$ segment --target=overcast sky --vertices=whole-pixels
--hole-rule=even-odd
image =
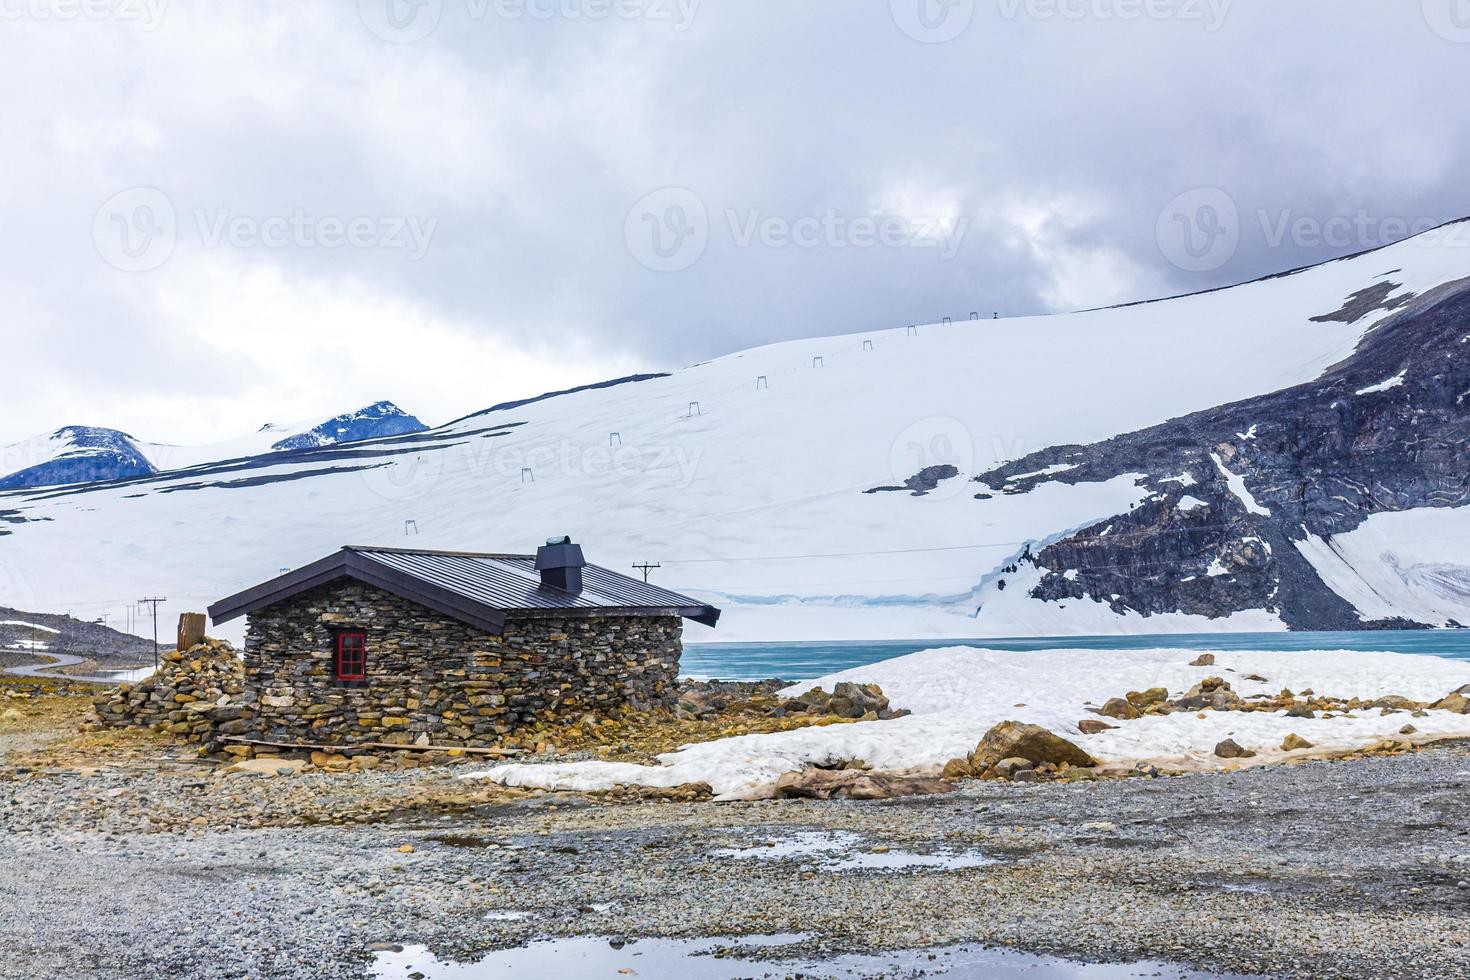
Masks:
[[[153,441],[213,442],[281,420],[314,419],[385,397],[434,424],[502,400],[639,370],[666,369],[769,341],[998,311],[1004,316],[1074,309],[1220,285],[1382,244],[1413,227],[1469,214],[1470,4],[1467,0],[798,0],[0,0],[0,353],[4,366],[0,444],[68,424],[109,425]]]

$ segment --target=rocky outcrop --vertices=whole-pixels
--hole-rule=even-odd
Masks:
[[[1052,447],[975,477],[985,492],[1026,493],[1048,481],[1080,485],[1137,473],[1150,495],[1136,508],[1066,536],[1023,560],[1042,572],[1031,596],[1047,602],[1102,601],[1118,614],[1179,612],[1216,618],[1250,608],[1276,612],[1291,628],[1321,630],[1404,627],[1400,619],[1364,622],[1349,603],[1330,589],[1294,545],[1310,535],[1326,540],[1356,528],[1373,514],[1429,507],[1454,507],[1470,502],[1470,359],[1464,339],[1470,332],[1470,281],[1460,281],[1420,297],[1403,297],[1402,308],[1368,332],[1355,353],[1313,382],[1199,413],[1093,445]],[[1469,562],[1456,575],[1438,575],[1439,587],[1462,590],[1470,602]],[[1350,297],[1340,314],[1363,316]]]
[[[415,417],[405,412],[389,401],[380,401],[356,411],[334,417],[307,431],[278,441],[271,446],[272,451],[286,451],[306,449],[426,431],[427,426]]]
[[[67,426],[51,434],[48,441],[60,449],[49,458],[0,477],[0,490],[57,486],[147,476],[158,471],[143,453],[133,437],[121,431],[93,426]]]

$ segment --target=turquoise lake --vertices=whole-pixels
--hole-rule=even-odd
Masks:
[[[1433,630],[1425,631],[1257,633],[1045,637],[998,639],[895,640],[860,642],[830,642],[690,644],[683,655],[683,672],[692,677],[743,680],[777,678],[799,681],[932,648],[961,645],[1020,651],[1058,648],[1111,650],[1120,649],[1178,648],[1208,650],[1333,650],[1384,651],[1431,655],[1456,659],[1470,659],[1470,630]]]

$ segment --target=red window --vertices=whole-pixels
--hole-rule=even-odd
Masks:
[[[336,643],[335,668],[337,680],[360,681],[366,679],[365,634],[361,632],[343,632],[337,634]]]

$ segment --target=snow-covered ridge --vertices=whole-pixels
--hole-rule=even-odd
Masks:
[[[1065,472],[1024,493],[980,486],[974,476],[1048,447],[1081,446],[1313,380],[1346,358],[1391,311],[1374,308],[1351,320],[1331,317],[1391,271],[1391,296],[1423,295],[1470,275],[1468,250],[1409,241],[1369,254],[1238,287],[1128,307],[1023,319],[897,324],[891,329],[784,342],[732,354],[668,374],[517,405],[424,432],[194,468],[108,486],[0,495],[0,563],[31,608],[78,608],[100,616],[110,598],[155,591],[171,598],[163,616],[191,610],[351,543],[402,543],[456,550],[522,550],[554,533],[571,533],[600,565],[662,564],[653,581],[725,607],[720,630],[693,639],[967,638],[994,635],[1283,629],[1280,617],[1262,606],[1225,617],[1113,610],[1106,595],[1059,603],[1036,599],[1022,557],[1027,551],[1144,506],[1154,495],[1139,471],[1086,483]],[[940,463],[956,471],[923,495],[863,491],[897,485]],[[1208,508],[1173,513],[1202,520]]]
[[[252,435],[230,441],[190,447],[145,442],[118,430],[92,426],[71,426],[0,448],[0,490],[70,485],[146,476],[212,462],[423,431],[427,426],[389,401],[381,401],[322,422],[268,423]]]

